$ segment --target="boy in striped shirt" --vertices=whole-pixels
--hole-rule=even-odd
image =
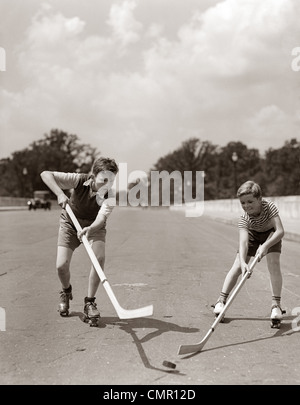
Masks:
[[[244,274],[248,271],[248,264],[251,257],[258,254],[260,260],[266,255],[268,268],[270,275],[272,294],[272,300],[271,319],[282,320],[282,311],[280,303],[281,299],[282,281],[282,276],[280,267],[281,241],[284,235],[284,231],[277,207],[273,202],[263,199],[261,189],[259,185],[252,181],[247,181],[238,189],[237,194],[244,212],[240,219],[238,224],[239,230],[239,249],[234,262],[225,279],[220,296],[214,308],[214,312],[217,316],[222,310],[230,293],[234,287],[241,273]]]

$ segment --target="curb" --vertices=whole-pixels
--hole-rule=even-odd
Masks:
[[[26,206],[10,206],[12,207],[6,206],[8,207],[0,207],[0,212],[3,211],[11,211],[24,210],[28,210],[28,207]]]

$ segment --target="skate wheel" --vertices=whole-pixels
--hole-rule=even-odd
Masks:
[[[98,327],[98,320],[94,321],[90,321],[90,327]]]
[[[83,315],[82,321],[85,323],[89,323],[89,318],[85,315]]]
[[[271,323],[271,328],[274,328],[279,329],[281,325],[281,321],[279,320],[273,320]]]
[[[69,312],[67,311],[65,312],[60,312],[60,316],[63,317],[68,317],[69,316]]]
[[[99,319],[101,318],[87,318],[87,322],[89,323],[90,327],[98,327]]]

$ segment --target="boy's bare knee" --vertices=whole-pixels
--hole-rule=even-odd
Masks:
[[[100,256],[96,256],[99,263],[101,267],[104,267],[105,260],[105,256],[104,258],[101,254]]]
[[[269,271],[280,269],[280,255],[278,254],[272,253],[274,254],[268,254],[267,257],[267,262]]]
[[[66,262],[57,263],[56,268],[57,268],[57,272],[61,274],[66,273],[69,271],[69,263],[68,261],[64,261]]]

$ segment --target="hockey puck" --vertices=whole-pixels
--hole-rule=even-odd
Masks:
[[[176,368],[176,364],[173,363],[168,361],[163,361],[163,366],[174,369]]]

